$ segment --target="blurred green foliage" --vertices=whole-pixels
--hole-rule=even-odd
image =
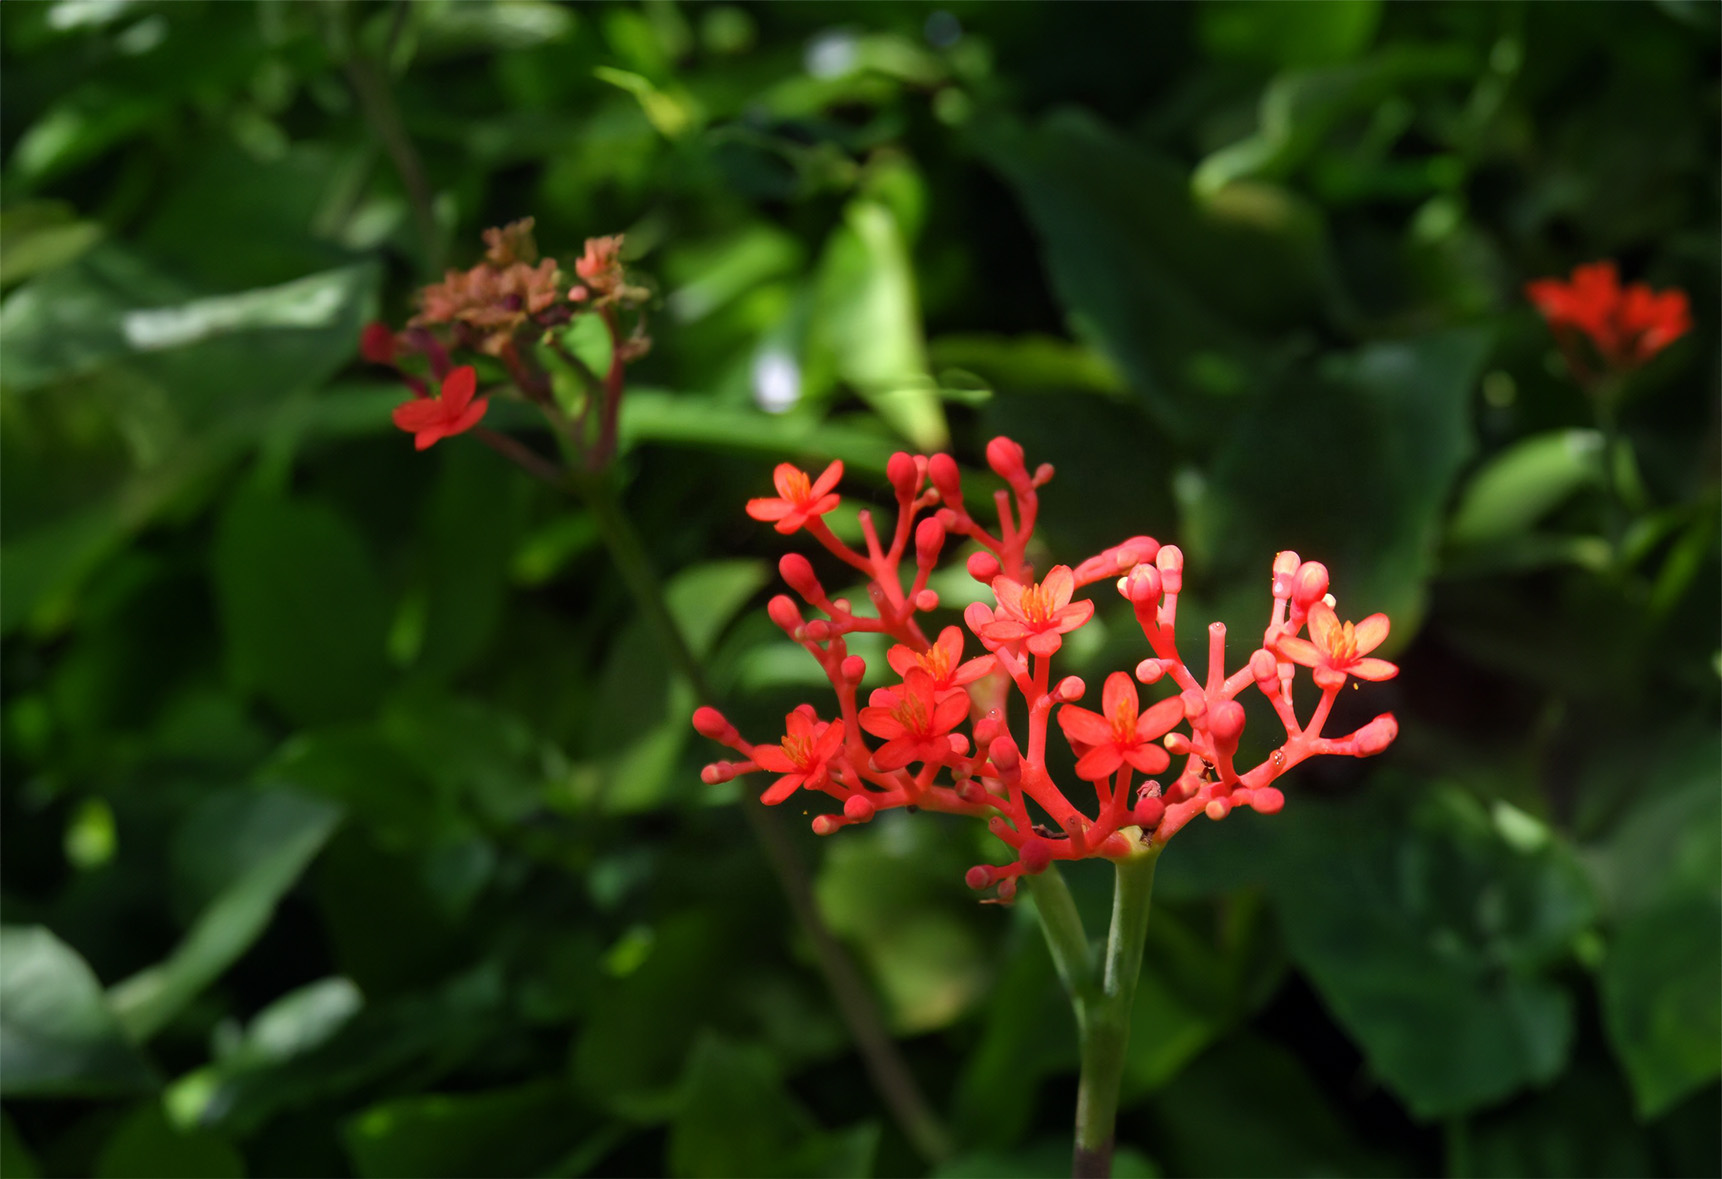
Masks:
[[[843,459],[862,490],[896,447],[950,447],[967,462],[1001,430],[1059,468],[1042,520],[1046,554],[1067,562],[1144,531],[1190,554],[1186,618],[1259,626],[1276,549],[1325,560],[1352,615],[1390,610],[1402,675],[1358,706],[1398,711],[1401,741],[1377,762],[1299,770],[1283,814],[1196,825],[1165,857],[1126,1081],[1119,1174],[1716,1175],[1722,996],[1722,801],[1718,733],[1718,11],[1716,6],[1203,2],[1189,5],[384,3],[21,1],[0,6],[5,120],[0,195],[4,934],[0,934],[0,1169],[24,1175],[908,1174],[924,1171],[872,1092],[728,789],[700,785],[689,687],[668,670],[583,511],[463,438],[416,455],[387,417],[399,394],[354,357],[365,319],[404,320],[414,284],[477,255],[477,230],[527,214],[567,265],[586,236],[626,230],[632,267],[656,281],[655,343],[624,409],[619,486],[671,587],[671,605],[746,729],[764,734],[819,678],[758,610],[780,539],[741,515],[775,461]],[[941,1176],[1059,1173],[1067,1156],[1075,1042],[1048,956],[1026,914],[973,903],[961,871],[989,853],[973,824],[897,814],[819,847],[818,902],[875,982],[910,1063],[959,1136]],[[1620,408],[1622,534],[1607,533],[1605,446],[1520,285],[1598,257],[1692,294],[1697,331],[1637,376]],[[1128,618],[1106,599],[1068,662],[1091,681],[1141,656]],[[1097,917],[1107,882],[1094,865],[1071,883]],[[499,403],[491,421],[547,448],[526,417]]]

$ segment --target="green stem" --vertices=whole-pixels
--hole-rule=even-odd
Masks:
[[[1091,946],[1068,886],[1054,863],[1029,882],[1030,894],[1059,977],[1074,1004],[1086,1001],[1090,996],[1094,976]]]
[[[848,953],[825,924],[816,907],[811,878],[795,844],[779,817],[753,797],[744,797],[741,810],[770,863],[797,922],[812,944],[816,961],[874,1085],[912,1146],[928,1161],[936,1162],[950,1156],[949,1135],[922,1093],[885,1024],[877,1002]],[[715,704],[717,699],[701,664],[669,610],[663,587],[640,537],[610,489],[604,473],[576,472],[570,476],[569,484],[586,503],[611,557],[671,663],[689,682],[701,703]]]
[[[1079,1179],[1110,1176],[1117,1107],[1127,1050],[1133,1002],[1146,938],[1158,849],[1144,849],[1117,863],[1113,911],[1098,995],[1077,1005],[1081,1045],[1081,1070],[1077,1102],[1073,1175]]]

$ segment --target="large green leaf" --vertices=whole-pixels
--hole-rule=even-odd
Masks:
[[[834,932],[852,940],[877,980],[895,1029],[908,1034],[947,1026],[978,1000],[987,982],[989,971],[975,927],[973,896],[960,886],[962,872],[968,867],[961,845],[950,840],[937,821],[891,812],[830,845],[814,887],[821,911]]]
[[[681,1111],[671,1125],[668,1146],[668,1170],[671,1175],[693,1179],[738,1175],[777,1176],[842,1176],[870,1173],[879,1128],[864,1124],[844,1133],[823,1133],[805,1109],[787,1092],[769,1055],[757,1047],[739,1044],[708,1034],[695,1043],[683,1080]]]
[[[211,836],[235,840],[233,849],[215,848],[204,878],[226,882],[198,917],[179,946],[167,959],[116,985],[109,994],[113,1009],[130,1037],[141,1042],[153,1036],[244,953],[267,926],[281,897],[291,888],[334,831],[341,817],[340,809],[316,799],[277,792],[261,792],[235,797],[216,796],[205,805],[221,809],[229,823],[201,825]],[[187,822],[198,822],[196,812]]]
[[[343,1136],[355,1173],[368,1179],[398,1176],[502,1176],[540,1173],[595,1129],[589,1117],[582,1116],[565,1083],[551,1079],[514,1088],[471,1093],[421,1094],[385,1100],[355,1115],[343,1125]]]
[[[336,511],[324,505],[276,498],[255,489],[240,494],[223,515],[212,552],[214,582],[231,672],[239,684],[258,693],[298,721],[338,720],[365,712],[374,704],[388,676],[385,646],[387,619],[382,587],[370,555],[356,530]]]
[[[1580,488],[1602,482],[1602,436],[1594,430],[1559,430],[1524,438],[1495,455],[1470,478],[1449,523],[1448,542],[1456,546],[1495,543],[1524,531]]]
[[[117,1095],[151,1089],[156,1082],[151,1069],[125,1036],[92,971],[79,954],[44,927],[7,926],[0,929],[0,1089],[8,1098],[31,1095]]]
[[[127,1117],[103,1147],[95,1168],[96,1179],[237,1179],[245,1174],[244,1159],[231,1145],[211,1133],[175,1126],[169,1119],[161,1101],[154,1100],[139,1106]]]
[[[1272,893],[1292,959],[1305,972],[1343,1027],[1356,1039],[1372,1069],[1422,1119],[1434,1119],[1496,1102],[1524,1087],[1548,1083],[1566,1062],[1573,1034],[1573,999],[1553,977],[1594,915],[1594,898],[1575,860],[1557,841],[1523,837],[1534,820],[1513,811],[1493,820],[1474,799],[1450,787],[1427,793],[1406,816],[1384,803],[1342,808],[1306,802],[1275,821],[1283,849],[1272,869]]]
[[[1316,378],[1296,378],[1256,404],[1219,454],[1206,495],[1204,545],[1223,558],[1228,573],[1255,575],[1279,549],[1292,549],[1329,565],[1342,618],[1386,611],[1400,634],[1416,630],[1425,607],[1425,582],[1434,570],[1444,511],[1453,481],[1472,448],[1470,409],[1472,391],[1489,344],[1485,332],[1463,328],[1400,341],[1371,344],[1353,353],[1332,356]]]

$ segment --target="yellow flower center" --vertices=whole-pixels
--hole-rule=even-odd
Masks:
[[[1119,702],[1112,712],[1110,720],[1115,741],[1121,744],[1134,744],[1136,724],[1138,718],[1137,709],[1126,700]]]
[[[1030,624],[1045,624],[1051,622],[1057,608],[1053,595],[1041,585],[1037,584],[1026,587],[1021,595],[1020,608],[1024,619]]]
[[[946,649],[938,645],[934,645],[928,651],[915,655],[916,662],[938,683],[943,683],[947,678],[951,670],[951,661]]]
[[[892,709],[892,716],[909,731],[915,733],[924,733],[929,725],[929,716],[920,698],[912,693],[905,693]]]
[[[806,770],[812,761],[815,742],[811,736],[786,735],[781,746],[786,757],[800,769]]]
[[[799,504],[804,503],[811,497],[811,481],[805,472],[796,470],[786,478],[787,490],[787,498],[793,503]]]
[[[1329,632],[1327,644],[1330,660],[1335,664],[1345,664],[1356,660],[1358,656],[1356,636],[1353,622],[1346,622],[1332,628]]]

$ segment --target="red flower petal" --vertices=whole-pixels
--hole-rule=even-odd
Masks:
[[[1164,771],[1170,764],[1170,755],[1163,747],[1153,744],[1142,744],[1122,751],[1123,760],[1141,773],[1151,775]]]
[[[926,743],[916,738],[904,736],[889,741],[875,752],[873,758],[875,764],[882,770],[890,771],[901,768],[916,760],[926,760],[921,754],[921,748]]]
[[[1398,667],[1391,662],[1377,658],[1360,658],[1348,670],[1350,674],[1360,679],[1372,681],[1381,681],[1395,677],[1398,673]]]
[[[1306,667],[1315,667],[1321,660],[1316,646],[1307,640],[1293,637],[1281,637],[1276,644],[1278,652],[1283,658]]]
[[[860,710],[858,720],[862,729],[868,733],[888,741],[902,738],[908,731],[888,707],[872,706]]]
[[[441,385],[441,398],[451,417],[458,416],[471,401],[476,391],[477,381],[475,369],[469,365],[463,365],[452,370]]]
[[[1058,721],[1069,740],[1091,746],[1096,746],[1109,743],[1114,739],[1111,725],[1105,718],[1087,709],[1072,705],[1066,705],[1058,712]]]
[[[775,773],[783,774],[799,772],[799,768],[778,745],[761,745],[755,747],[753,760],[763,769]]]
[[[1075,768],[1078,777],[1088,781],[1097,781],[1108,777],[1115,772],[1123,762],[1123,757],[1115,745],[1109,743],[1090,750],[1079,759]]]
[[[1357,652],[1362,656],[1376,648],[1389,635],[1390,621],[1384,613],[1376,613],[1355,624],[1354,631]]]
[[[750,518],[763,521],[778,521],[793,510],[793,506],[781,498],[757,498],[748,500],[745,509]]]
[[[1119,716],[1121,709],[1127,708],[1127,714],[1133,721],[1138,714],[1139,700],[1134,680],[1128,673],[1121,671],[1110,673],[1104,685],[1102,699],[1102,712],[1109,719]]]
[[[1041,583],[1042,590],[1050,596],[1052,606],[1055,611],[1065,606],[1070,602],[1075,586],[1073,571],[1068,566],[1060,565],[1050,570]]]
[[[1167,733],[1184,719],[1185,713],[1184,701],[1181,696],[1173,696],[1157,702],[1139,716],[1136,727],[1137,739],[1142,742],[1156,740]]]
[[[969,714],[971,702],[966,693],[954,693],[939,700],[933,709],[932,728],[935,733],[946,733],[966,719]]]
[[[810,499],[817,499],[823,496],[840,481],[844,470],[844,466],[841,460],[834,460],[811,485]],[[832,497],[832,508],[839,501],[839,497]]]
[[[767,805],[778,805],[791,796],[805,781],[805,775],[795,773],[781,778],[762,794],[761,801]]]
[[[410,432],[418,432],[441,422],[444,418],[444,412],[440,404],[435,400],[415,400],[396,406],[392,413],[392,421],[401,429]]]

